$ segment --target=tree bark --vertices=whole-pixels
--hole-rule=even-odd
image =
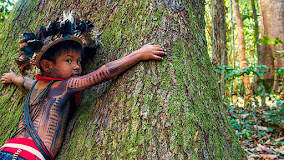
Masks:
[[[164,46],[167,50],[168,56],[161,62],[152,61],[140,63],[115,79],[104,83],[83,92],[81,104],[77,110],[67,129],[65,141],[61,151],[55,159],[245,159],[245,154],[238,141],[228,120],[226,111],[221,98],[206,47],[204,17],[204,1],[130,1],[103,1],[56,1],[19,1],[17,6],[9,20],[5,24],[4,30],[12,32],[1,32],[1,40],[7,40],[7,43],[16,43],[16,38],[11,40],[10,37],[16,37],[24,31],[19,23],[20,18],[25,26],[29,26],[32,31],[59,15],[65,10],[73,8],[82,13],[82,17],[86,17],[95,22],[98,32],[103,31],[100,38],[102,45],[94,60],[90,60],[84,72],[88,72],[97,68],[105,63],[126,55],[145,44],[153,41]],[[9,101],[8,105],[21,104],[23,99],[14,99],[21,93],[2,86],[1,94],[9,94],[8,99],[13,99],[14,103]],[[9,133],[13,129],[8,125],[13,119],[8,119],[0,123],[2,133]],[[16,45],[5,48],[5,44],[0,46],[5,50],[1,57],[11,57],[12,53],[16,51]],[[1,134],[1,145],[9,138],[5,134]],[[2,116],[4,112],[3,107],[7,109],[5,102],[0,107]],[[5,66],[2,71],[8,71],[11,67]],[[20,108],[12,108],[12,111],[16,110],[18,115]],[[1,97],[1,103],[5,97]]]
[[[280,40],[284,41],[284,0],[260,0],[261,23],[261,34],[262,36],[266,35],[267,36],[271,38],[269,39],[275,39],[279,36]],[[277,76],[272,74],[279,68],[284,66],[284,59],[279,57],[275,51],[282,51],[284,50],[284,44],[278,44],[276,47],[272,44],[268,46],[262,46],[262,61],[263,65],[266,65],[271,68],[271,71],[265,74],[265,79],[274,79],[275,81],[269,85],[274,88],[272,89],[276,90],[280,87],[277,81],[280,77],[275,77]],[[283,56],[283,51],[282,53]]]
[[[259,23],[257,15],[256,5],[255,4],[255,0],[251,0],[251,3],[253,12],[254,24],[255,22],[254,32],[255,42],[254,42],[256,47],[257,57],[258,60],[257,63],[258,66],[262,65],[262,57],[261,48],[259,40]],[[263,89],[261,92],[263,96],[261,96],[261,106],[264,107],[266,106],[266,100],[264,95],[265,91]],[[254,92],[257,92],[259,85],[258,86],[257,82],[259,78],[255,75],[254,78]]]
[[[260,45],[259,38],[259,23],[257,15],[256,5],[255,4],[255,0],[251,0],[251,3],[253,12],[253,16],[255,25],[254,30],[255,32],[254,33],[255,43],[257,55],[258,61],[257,65],[262,65],[262,57]]]
[[[238,31],[238,36],[239,54],[240,68],[241,70],[246,67],[248,66],[248,64],[245,53],[245,46],[244,33],[244,29],[243,31],[244,25],[242,19],[242,17],[240,13],[239,7],[238,0],[233,0],[233,3],[234,13],[237,25]],[[246,95],[249,95],[250,93],[250,88],[249,75],[246,75],[246,73],[243,77],[244,87],[245,85],[245,91]]]
[[[226,37],[226,33],[227,29],[226,28],[225,15],[225,11],[224,0],[211,0],[211,6],[212,26],[212,50],[213,64],[219,66],[227,65],[227,49],[226,44],[227,42]],[[221,94],[221,95],[225,95],[225,82],[224,77],[225,79],[225,75],[222,71],[220,76],[217,76],[218,83]]]
[[[235,29],[234,23],[235,25],[234,21],[234,17],[233,0],[230,0],[230,7],[231,23],[231,34],[232,38],[231,43],[231,52],[233,59],[232,57],[232,61],[233,69],[236,69],[236,61],[237,53],[235,51],[235,34],[234,29],[235,31],[234,27]],[[232,95],[232,103],[235,104],[237,103],[237,84],[236,79],[234,79],[231,87],[233,88]]]

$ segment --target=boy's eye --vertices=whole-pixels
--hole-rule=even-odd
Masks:
[[[69,59],[67,60],[66,61],[66,62],[71,63],[73,61]]]
[[[77,64],[80,64],[82,62],[79,60],[78,59]]]

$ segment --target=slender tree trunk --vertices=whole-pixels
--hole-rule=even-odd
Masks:
[[[226,36],[226,32],[225,11],[224,0],[211,0],[211,6],[212,26],[212,52],[212,56],[214,56],[213,60],[213,64],[219,66],[227,65],[227,53],[226,42],[227,44]],[[221,95],[225,95],[225,82],[224,77],[225,79],[225,73],[224,75],[223,71],[221,75],[217,77]]]
[[[284,0],[260,0],[261,23],[261,32],[262,36],[266,35],[267,36],[271,38],[269,39],[275,39],[279,36],[280,40],[284,41]],[[284,66],[284,59],[278,56],[276,52],[277,51],[282,51],[284,50],[284,44],[278,44],[279,45],[275,46],[272,44],[268,46],[262,46],[262,52],[265,54],[262,54],[262,64],[267,66],[271,68],[271,72],[266,73],[265,76],[266,79],[274,79],[275,81],[269,85],[275,90],[278,90],[280,88],[277,79],[280,79],[280,77],[275,77],[277,76],[273,74],[277,68],[278,69]],[[283,56],[283,52],[281,53]]]
[[[230,0],[230,7],[231,23],[231,33],[232,37],[231,46],[232,49],[231,50],[233,58],[232,59],[233,69],[236,69],[235,62],[236,64],[236,58],[237,56],[235,50],[235,38],[234,27],[235,29],[234,24],[234,18],[233,14],[234,16],[233,9],[233,0]],[[232,103],[235,104],[237,103],[237,83],[235,79],[234,78],[232,85],[232,90],[233,88],[232,95]]]
[[[262,57],[260,45],[259,40],[259,24],[258,20],[256,7],[255,2],[255,0],[251,0],[251,3],[253,12],[253,16],[255,25],[254,29],[255,33],[254,31],[255,42],[257,55],[258,61],[257,65],[262,65]]]
[[[237,23],[238,33],[238,37],[239,53],[240,69],[242,69],[248,66],[248,64],[245,53],[245,48],[244,31],[243,29],[244,27],[241,14],[240,13],[239,7],[238,0],[233,0],[234,12],[235,18]],[[246,75],[246,73],[243,77],[244,87],[245,85],[245,91],[246,95],[249,95],[250,93],[250,88],[249,75]]]
[[[255,2],[255,0],[251,0],[251,3],[253,12],[254,24],[255,22],[254,32],[255,42],[254,42],[256,47],[257,57],[258,59],[257,64],[258,66],[262,65],[262,56],[260,44],[259,39],[259,24],[258,20],[256,7]],[[264,89],[262,92],[263,97],[262,95],[261,98],[261,106],[264,107],[266,105],[264,93]],[[254,89],[255,93],[258,89],[258,86],[260,85],[257,84],[258,78],[259,77],[255,76]]]
[[[81,15],[94,21],[98,31],[104,31],[100,38],[102,45],[94,60],[90,60],[86,72],[93,70],[105,63],[126,55],[145,44],[153,41],[164,46],[168,54],[162,62],[151,61],[147,62],[142,62],[111,81],[106,82],[83,92],[81,105],[77,110],[75,116],[69,124],[64,144],[61,151],[56,159],[181,159],[245,159],[244,153],[238,141],[228,120],[225,108],[221,98],[206,47],[204,17],[204,0],[191,1],[149,1],[145,0],[141,1],[111,1],[107,0],[93,1],[41,1],[26,1],[22,0],[14,11],[14,15],[6,23],[6,32],[2,32],[1,40],[16,43],[16,38],[10,41],[8,34],[17,37],[23,31],[17,20],[22,19],[24,26],[30,26],[32,30],[61,14],[63,10],[74,8],[83,14]],[[16,98],[19,94],[6,87],[2,87],[2,94],[10,94],[10,99],[17,100],[16,104],[23,102]],[[5,123],[1,122],[0,126],[4,134],[12,130],[8,123],[13,119],[5,119]],[[16,46],[6,48],[1,44],[2,49],[6,49],[1,58],[11,56],[10,54],[16,52]],[[2,103],[0,107],[1,115],[3,115],[3,107],[7,109],[6,104]],[[2,143],[8,136],[1,134]],[[7,65],[6,70],[11,69]],[[5,97],[1,97],[1,103]],[[12,30],[7,29],[12,26]]]

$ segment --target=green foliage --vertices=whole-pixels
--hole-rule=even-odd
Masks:
[[[0,26],[1,26],[3,22],[8,16],[10,12],[10,11],[9,7],[14,6],[14,3],[9,0],[0,0]]]
[[[276,93],[270,85],[270,83],[274,81],[274,79],[266,78],[264,78],[264,74],[270,72],[271,70],[270,68],[265,65],[254,66],[250,66],[246,67],[241,70],[237,69],[233,69],[232,67],[226,65],[222,66],[213,66],[214,70],[217,74],[222,74],[222,71],[226,76],[223,78],[228,81],[227,82],[226,86],[228,91],[228,86],[230,86],[233,81],[236,80],[241,79],[241,76],[248,75],[259,77],[258,78],[256,82],[258,84],[258,88],[257,88],[255,93],[258,95],[262,96],[266,96],[267,95],[263,93],[271,94],[272,93]],[[236,84],[237,88],[233,89],[233,92],[243,93],[244,91],[244,87],[242,83],[238,83],[240,84]],[[276,77],[283,76],[284,74],[284,67],[280,67],[280,68],[275,70],[274,75],[278,76]],[[283,79],[279,79],[277,80],[280,85],[280,87],[283,87]]]
[[[283,44],[283,41],[279,39],[279,38],[278,36],[275,40],[271,39],[269,38],[271,37],[269,37],[265,35],[264,34],[263,38],[260,38],[260,43],[262,43],[262,45],[267,46],[273,44],[275,46],[279,44]]]
[[[265,65],[255,66],[249,66],[242,69],[243,70],[233,69],[232,67],[224,65],[225,66],[214,66],[214,69],[216,73],[221,74],[221,72],[224,72],[226,75],[224,79],[231,80],[233,80],[238,77],[244,76],[245,74],[249,75],[251,74],[255,75],[260,78],[262,78],[264,75],[264,73],[269,72],[270,68]]]
[[[275,75],[276,73],[276,76],[284,76],[284,67],[280,67],[277,71],[276,69]]]

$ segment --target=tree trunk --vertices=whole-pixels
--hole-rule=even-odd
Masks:
[[[244,33],[244,29],[243,31],[244,25],[242,19],[242,17],[240,13],[239,7],[238,0],[233,0],[234,12],[235,17],[237,24],[238,32],[238,36],[239,54],[240,68],[241,70],[246,67],[248,66],[248,64],[245,53],[245,46]],[[244,87],[245,85],[245,91],[246,95],[249,95],[250,93],[250,88],[249,75],[246,75],[246,73],[243,77]]]
[[[226,32],[225,11],[224,0],[211,0],[211,6],[212,26],[212,50],[213,64],[219,66],[227,65],[227,53],[226,42],[227,44],[226,36]],[[225,95],[225,82],[224,77],[225,79],[225,75],[222,71],[220,76],[217,76],[218,83],[221,94],[221,95]]]
[[[257,15],[256,5],[255,4],[255,0],[251,0],[251,3],[253,12],[254,24],[255,22],[254,32],[255,42],[254,42],[256,47],[257,57],[258,59],[257,64],[258,66],[262,65],[262,56],[260,44],[259,39],[259,23]],[[263,89],[261,92],[263,96],[261,96],[261,106],[264,107],[266,106],[266,102],[265,102],[266,100],[264,95],[265,91]],[[254,79],[254,92],[257,92],[259,85],[257,84],[258,78],[255,74]]]
[[[110,1],[106,0],[96,1],[41,1],[19,1],[13,13],[3,28],[6,32],[1,32],[1,41],[6,42],[1,45],[1,49],[5,49],[0,59],[9,58],[5,61],[10,61],[11,54],[16,52],[16,41],[19,34],[23,32],[22,26],[28,26],[32,30],[61,14],[63,10],[75,8],[84,16],[95,22],[98,31],[104,31],[100,38],[102,45],[95,58],[88,63],[85,73],[93,70],[105,63],[126,55],[146,43],[153,41],[164,46],[167,50],[168,55],[162,62],[152,61],[140,63],[115,79],[104,83],[83,92],[81,103],[67,129],[67,133],[63,147],[56,159],[245,159],[244,153],[238,141],[228,120],[225,108],[221,99],[206,47],[204,24],[204,1],[130,1]],[[1,94],[9,94],[1,97],[1,115],[12,106],[11,111],[20,116],[20,108],[12,107],[23,102],[23,97],[19,98],[20,92],[10,85],[9,87],[1,87]],[[16,120],[11,118],[1,122],[1,139],[2,145],[12,130],[8,123]],[[12,68],[2,64],[2,73]],[[11,113],[4,113],[11,117]]]
[[[253,16],[255,25],[254,30],[255,32],[254,33],[255,43],[257,55],[258,61],[257,65],[262,65],[262,57],[260,45],[259,40],[259,23],[257,15],[256,5],[255,4],[255,0],[251,0],[251,3],[253,12]]]
[[[231,43],[231,49],[232,61],[233,69],[236,69],[236,61],[237,53],[235,51],[235,36],[234,29],[235,31],[234,27],[235,29],[234,23],[235,25],[234,21],[234,17],[233,14],[234,16],[233,4],[233,0],[230,0],[230,7],[231,23],[231,34],[232,38]],[[231,88],[232,86],[232,101],[230,101],[234,104],[238,103],[237,102],[237,84],[236,79],[234,79]]]
[[[267,36],[271,38],[269,39],[275,39],[279,36],[280,40],[284,41],[284,0],[260,0],[261,23],[261,32],[262,36],[266,35]],[[274,71],[284,66],[284,59],[279,57],[278,53],[274,52],[277,51],[282,51],[283,56],[284,44],[278,44],[276,47],[272,44],[268,46],[262,46],[262,61],[263,65],[266,65],[271,68],[271,71],[265,74],[265,78],[268,79],[274,79],[275,81],[269,85],[275,90],[279,89],[279,85],[276,80],[280,78],[275,76],[277,75],[273,75]]]

